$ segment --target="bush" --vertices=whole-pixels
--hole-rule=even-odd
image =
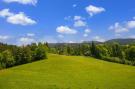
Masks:
[[[124,64],[131,65],[135,66],[135,63],[134,65],[135,61],[134,63],[131,61],[127,60],[126,59]]]
[[[109,61],[110,62],[114,62],[123,64],[124,60],[123,62],[120,58],[116,57],[108,57],[104,56],[103,58],[102,56],[102,60]]]
[[[6,64],[4,63],[0,63],[0,70],[4,68],[6,68]]]

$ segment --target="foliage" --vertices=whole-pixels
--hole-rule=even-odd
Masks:
[[[131,46],[129,49],[128,48],[126,52],[127,58],[127,59],[131,61],[135,61],[135,46]]]
[[[12,67],[15,63],[15,61],[12,54],[9,50],[6,50],[2,52],[3,60],[2,62],[7,66],[5,67]]]
[[[86,56],[90,56],[100,59],[108,61],[113,62],[124,64],[134,65],[135,63],[135,46],[134,44],[126,45],[121,45],[117,43],[113,43],[109,44],[105,43],[106,44],[97,44],[94,42],[90,43],[92,44],[88,43],[72,44],[63,44],[55,45],[55,47],[51,47],[51,50],[49,52],[58,54],[67,55],[74,55],[78,56],[81,55]]]
[[[34,44],[23,46],[17,46],[4,44],[0,44],[0,68],[1,69],[14,66],[17,65],[28,63],[34,61],[45,59],[47,58],[46,51],[47,49],[48,51],[48,46],[46,44],[42,43],[37,44],[33,43]]]
[[[42,45],[40,45],[34,50],[33,55],[33,59],[36,60],[41,60],[45,58],[47,58],[46,51],[45,47]]]

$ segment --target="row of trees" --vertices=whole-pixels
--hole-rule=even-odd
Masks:
[[[108,44],[96,44],[93,42],[91,43],[87,44],[89,43],[75,44],[62,44],[56,45],[53,47],[51,47],[49,51],[52,53],[67,55],[78,55],[89,56],[104,60],[114,62],[120,63],[124,64],[135,65],[135,46],[134,44],[130,45],[119,45],[118,43]]]
[[[34,43],[33,44],[25,46],[17,47],[19,46],[8,45],[4,44],[0,44],[0,69],[11,67],[17,65],[19,65],[32,62],[35,61],[45,59],[47,58],[46,52],[48,48],[48,45],[47,44],[37,43],[39,44]]]

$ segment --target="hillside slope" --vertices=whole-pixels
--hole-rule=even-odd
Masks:
[[[131,39],[130,38],[126,39],[114,39],[106,41],[105,43],[111,43],[109,44],[114,43],[116,43],[114,42],[121,44],[122,45],[135,44],[135,39]]]
[[[44,60],[32,63],[19,66],[8,69],[2,70],[0,72],[0,89],[135,89],[135,67],[131,66],[118,64],[107,62],[100,60],[92,58],[83,57],[79,56],[78,57],[74,56],[64,56],[49,54],[48,60]]]

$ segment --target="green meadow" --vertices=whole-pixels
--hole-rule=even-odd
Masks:
[[[7,69],[1,70],[0,73],[0,89],[135,89],[135,67],[133,66],[124,65],[115,63],[108,62],[89,57],[77,56],[66,56],[62,55],[48,54],[48,59],[35,62],[18,66]]]

